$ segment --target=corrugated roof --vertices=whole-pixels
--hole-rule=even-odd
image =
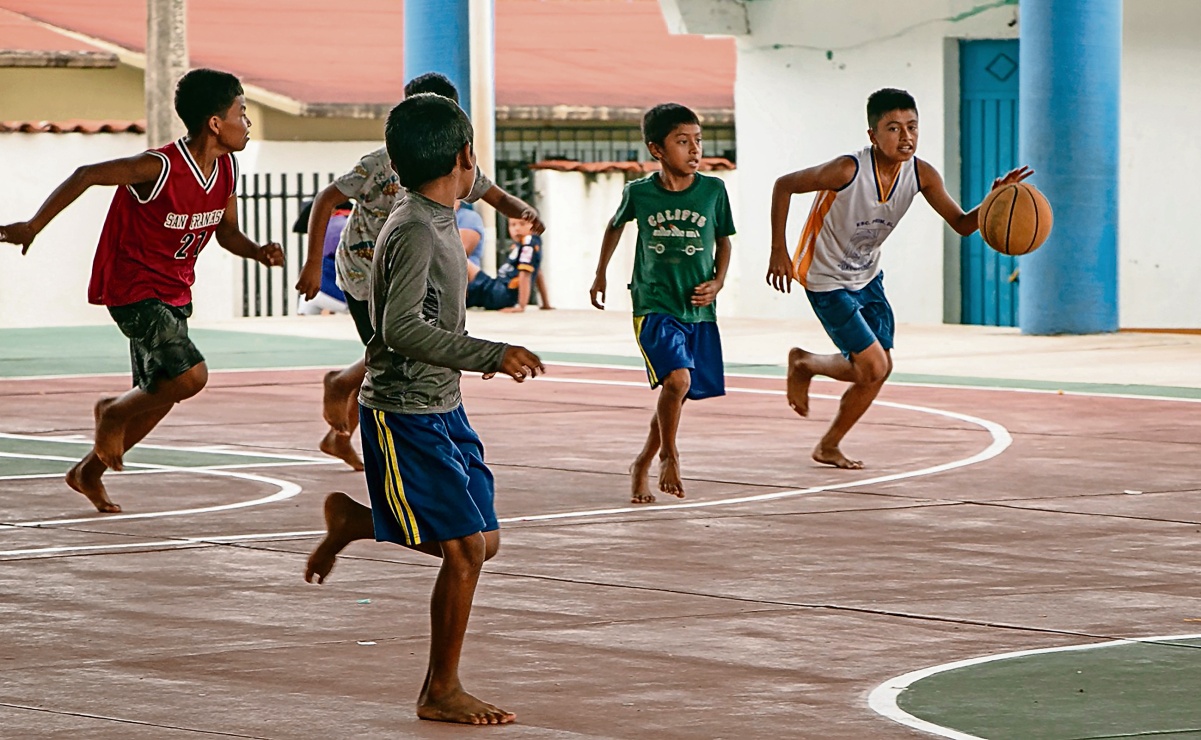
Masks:
[[[640,173],[647,173],[660,170],[661,166],[657,161],[637,162],[624,161],[580,162],[569,160],[546,160],[530,165],[531,169],[549,170],[567,172],[579,172],[591,174],[615,172]],[[716,157],[706,157],[701,159],[698,169],[702,171],[727,171],[736,169],[735,164],[726,158]]]
[[[672,99],[698,109],[732,110],[735,56],[734,40],[669,34],[656,0],[496,0],[496,102],[499,109],[569,107],[639,109]],[[404,79],[402,67],[403,3],[398,0],[357,0],[333,8],[326,0],[207,0],[188,4],[191,65],[230,70],[249,84],[311,106],[348,105],[390,105],[400,98]],[[145,53],[146,0],[0,0],[1,8],[135,52]],[[0,26],[0,48],[20,43],[46,51],[87,45],[37,26],[37,35]]]
[[[130,121],[108,120],[91,121],[87,120],[66,120],[60,121],[25,122],[19,121],[0,121],[0,133],[85,133],[89,134],[102,133],[145,133],[145,121]]]

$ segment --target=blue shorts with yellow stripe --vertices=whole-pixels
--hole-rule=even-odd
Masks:
[[[689,323],[667,314],[653,313],[633,318],[636,338],[645,362],[651,388],[657,388],[671,372],[682,368],[690,370],[691,382],[686,398],[696,400],[724,395],[724,369],[720,338],[716,322],[707,321]]]
[[[462,405],[449,412],[433,414],[400,414],[381,411],[360,405],[360,426],[366,479],[370,497],[376,539],[408,546],[451,540],[499,528],[494,507],[494,479],[484,460],[483,444],[471,426]]]

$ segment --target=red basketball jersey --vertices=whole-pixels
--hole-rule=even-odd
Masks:
[[[224,213],[238,181],[237,163],[232,154],[220,156],[207,180],[181,138],[159,149],[147,152],[162,159],[163,169],[147,199],[143,200],[132,186],[119,187],[115,194],[105,221],[94,260],[88,295],[89,303],[111,306],[121,306],[153,298],[176,307],[191,303],[191,286],[195,279],[194,267],[197,256],[211,238]]]

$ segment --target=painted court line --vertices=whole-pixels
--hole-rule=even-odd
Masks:
[[[9,528],[35,528],[55,525],[85,523],[110,522],[123,520],[157,518],[219,512],[273,503],[291,498],[299,494],[302,490],[301,486],[290,481],[254,474],[210,468],[172,468],[168,466],[151,466],[162,470],[174,472],[192,472],[220,477],[229,477],[274,486],[278,489],[275,493],[256,499],[219,505],[186,509],[128,514],[94,515],[86,517],[47,520],[28,522],[4,522]],[[0,555],[19,554],[19,550],[0,553]],[[13,530],[0,529],[0,532]]]
[[[983,462],[999,455],[1012,444],[1012,438],[1007,429],[996,422],[951,411],[907,404],[877,401],[879,405],[920,413],[927,413],[966,422],[981,427],[989,433],[992,442],[983,450],[969,457],[917,470],[799,489],[705,501],[621,507],[502,518],[500,523],[512,523],[587,518],[636,513],[654,516],[679,510],[737,505],[806,495],[834,489],[845,489],[931,475]],[[26,527],[56,524],[103,521],[125,518],[150,518],[195,513],[256,505],[290,497],[278,495],[236,505],[179,511],[83,518],[22,524]],[[119,546],[78,546],[0,551],[0,556],[84,552],[96,549],[112,549]],[[534,382],[544,382],[643,388],[646,384],[642,382],[569,378],[550,378],[543,376]],[[143,543],[126,543],[123,547],[170,547],[173,541],[177,547],[192,547],[205,541],[216,543],[219,538],[206,538],[200,542],[178,540],[150,545]],[[767,395],[785,395],[781,390],[727,387],[728,392]],[[272,536],[317,536],[324,531],[278,533]],[[243,535],[249,540],[257,535]]]
[[[1158,637],[1120,639],[1099,643],[1017,651],[976,657],[917,670],[889,679],[875,688],[869,695],[869,706],[879,714],[889,719],[917,730],[954,740],[988,740],[977,736],[962,732],[920,719],[902,710],[897,703],[898,696],[913,684],[928,677],[956,669],[992,662],[1034,655],[1060,652],[1092,650],[1141,643],[1150,644],[1201,638],[1201,634],[1190,634]]]
[[[187,447],[139,443],[137,448],[201,454],[234,456],[241,457],[293,461],[326,462],[326,458],[301,455],[288,455],[245,451],[226,445],[211,445],[196,447]],[[41,436],[0,432],[0,439],[8,439],[46,443],[80,445],[92,446],[93,441],[81,435],[57,436]]]
[[[314,460],[310,461],[264,463],[253,463],[226,465],[130,470],[107,473],[111,476],[143,475],[195,471],[230,470],[253,468],[253,469],[283,467],[292,467],[326,465],[345,465],[342,460]],[[52,473],[13,475],[0,475],[0,481],[46,479],[60,479],[64,477],[63,472]],[[79,458],[43,458],[47,459],[64,460],[74,462]],[[26,456],[10,455],[14,457],[24,457]],[[128,467],[136,464],[126,463]]]
[[[887,386],[926,388],[936,388],[953,390],[988,391],[1084,397],[1098,397],[1134,400],[1168,401],[1190,403],[1201,403],[1201,398],[1161,395],[1150,395],[1089,391],[1038,389],[999,385],[977,385],[931,382],[888,380]],[[623,365],[594,364],[565,361],[547,361],[546,366],[558,366],[632,371],[645,374],[645,368]],[[724,372],[727,378],[737,378],[783,380],[782,376],[752,373]],[[812,381],[824,383],[841,383],[832,379],[823,377],[814,377]],[[1014,382],[1009,379],[994,379],[1003,381]],[[1170,389],[1169,385],[1162,388]]]
[[[1195,398],[1165,395],[1152,395],[1088,391],[1039,389],[1000,385],[974,385],[949,383],[889,380],[888,386],[930,388],[941,388],[954,390],[987,391],[1091,397],[1102,397],[1137,400],[1201,403],[1201,398]],[[106,378],[114,377],[128,379],[129,372],[115,373],[42,375],[0,377],[0,383],[7,381],[25,381]],[[283,372],[328,370],[329,366],[292,366],[286,367],[239,368],[210,370],[211,375],[263,372]],[[546,366],[556,366],[629,371],[645,373],[644,368],[635,366],[602,364],[568,361],[546,361]],[[725,372],[726,377],[776,380],[782,380],[781,376],[751,373]],[[815,382],[839,382],[823,377],[814,377]],[[987,379],[1005,382],[1019,382],[1011,379]],[[1170,389],[1170,386],[1152,386]],[[1107,385],[1102,382],[1095,385]]]

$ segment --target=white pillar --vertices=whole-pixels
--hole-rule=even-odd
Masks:
[[[144,81],[148,145],[153,148],[164,145],[186,132],[174,111],[174,93],[176,83],[188,70],[186,0],[147,0],[147,36],[145,77]]]
[[[470,62],[470,108],[474,133],[474,146],[479,167],[490,177],[496,177],[495,162],[495,81],[494,0],[470,0],[469,12]],[[495,210],[481,200],[474,206],[483,219],[486,232],[481,248],[482,268],[495,275],[497,238]]]

